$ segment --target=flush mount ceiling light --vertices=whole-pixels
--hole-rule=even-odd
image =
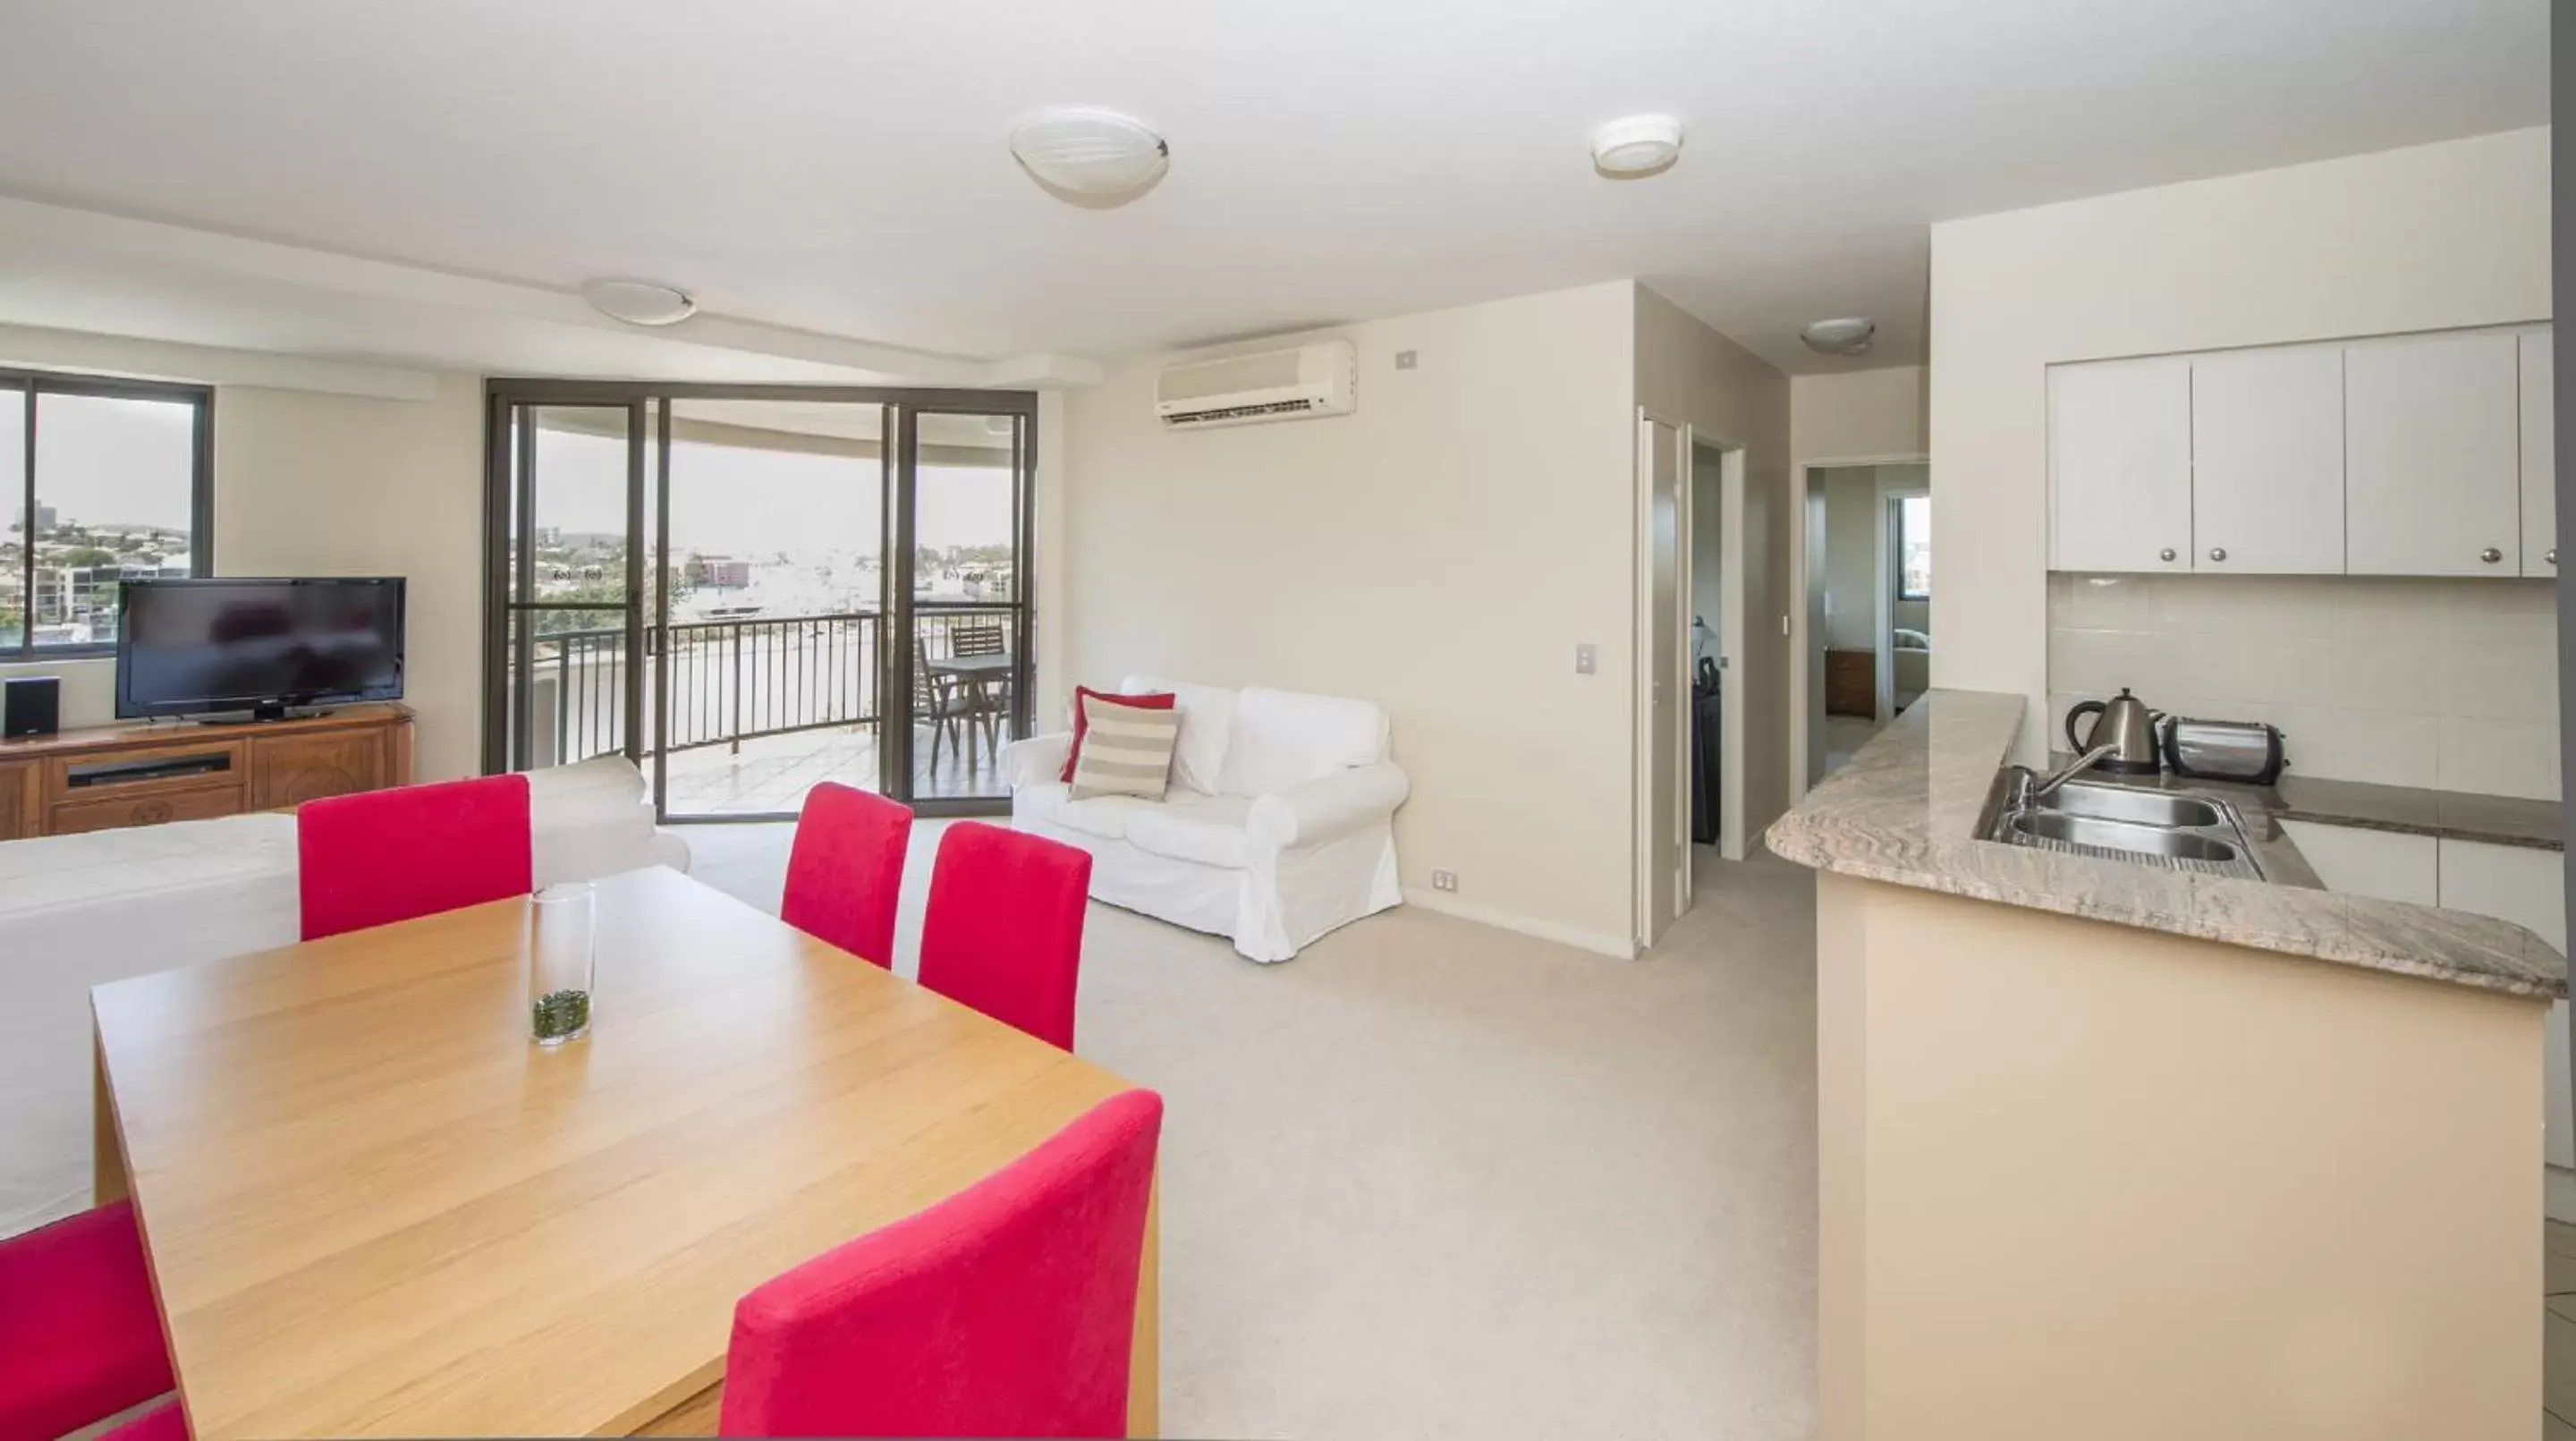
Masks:
[[[1684,137],[1680,120],[1669,115],[1637,115],[1613,121],[1594,131],[1592,153],[1596,168],[1603,175],[1614,178],[1639,178],[1659,173],[1676,163]]]
[[[672,286],[642,280],[609,278],[585,281],[580,293],[595,309],[615,319],[640,326],[657,327],[678,323],[696,312],[697,304],[690,295]]]
[[[1093,107],[1064,107],[1045,110],[1021,122],[1010,134],[1010,150],[1025,169],[1044,186],[1060,194],[1094,199],[1138,193],[1160,178],[1168,167],[1169,149],[1161,135],[1129,116]]]
[[[1803,328],[1799,337],[1810,348],[1825,355],[1854,356],[1868,352],[1874,339],[1875,323],[1869,319],[1853,317],[1816,321]]]

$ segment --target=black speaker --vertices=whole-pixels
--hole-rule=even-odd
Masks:
[[[17,677],[0,681],[0,738],[15,738],[55,734],[59,724],[59,679],[54,677]]]

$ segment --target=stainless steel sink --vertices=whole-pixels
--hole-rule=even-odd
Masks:
[[[2198,798],[2127,788],[2091,781],[2070,781],[2038,801],[2040,809],[2062,812],[2069,816],[2163,828],[2208,828],[2225,826],[2227,820],[2215,804]]]
[[[2093,780],[2067,781],[2035,797],[2028,771],[2012,766],[1998,775],[1983,836],[2002,843],[2133,862],[2167,869],[2264,879],[2241,818],[2229,802],[2214,796],[2178,794]]]

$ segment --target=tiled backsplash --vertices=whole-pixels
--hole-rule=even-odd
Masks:
[[[2283,729],[2291,771],[2299,774],[2553,800],[2560,798],[2555,583],[2543,580],[2448,580],[2342,577],[2113,576],[2051,574],[2049,582],[2049,679],[2052,744],[2064,746],[2063,718],[2070,705],[2128,687],[2157,710],[2204,718],[2269,721]]]

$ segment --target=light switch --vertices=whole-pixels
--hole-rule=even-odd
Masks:
[[[1413,350],[1404,350],[1396,353],[1395,358],[1395,368],[1399,370],[1411,370],[1417,368],[1418,362],[1417,352]]]
[[[1596,647],[1590,643],[1579,643],[1576,652],[1575,670],[1577,674],[1588,675],[1596,673],[1597,667],[1597,656]]]

